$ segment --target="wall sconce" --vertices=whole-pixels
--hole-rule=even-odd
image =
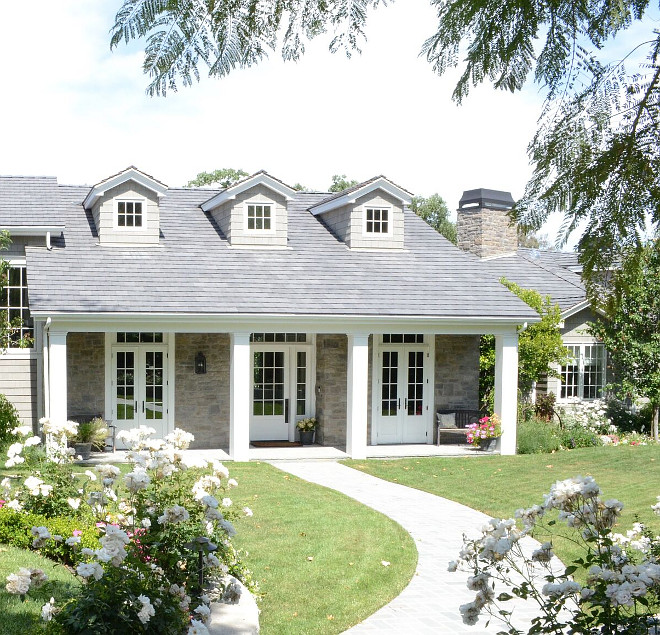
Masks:
[[[202,352],[198,352],[195,358],[194,362],[195,374],[206,374],[206,360],[205,356]]]

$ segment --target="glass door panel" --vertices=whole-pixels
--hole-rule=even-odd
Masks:
[[[147,351],[145,362],[145,390],[144,409],[145,419],[150,420],[163,419],[163,383],[164,369],[163,364],[165,355],[160,351]]]
[[[118,424],[122,422],[122,427],[129,427],[135,420],[136,389],[135,382],[135,351],[117,351],[117,356],[115,380],[115,414]]]
[[[398,351],[383,351],[381,399],[381,415],[384,417],[394,417],[398,415],[398,402],[399,398],[398,387],[398,363],[399,355]]]
[[[255,349],[253,353],[253,373],[251,421],[250,426],[250,440],[289,440],[289,382],[288,378],[289,368],[289,350]]]

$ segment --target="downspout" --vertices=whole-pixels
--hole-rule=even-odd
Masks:
[[[49,316],[44,324],[43,333],[43,361],[44,395],[44,415],[46,419],[50,419],[50,383],[49,360],[49,330],[51,323],[51,319]]]

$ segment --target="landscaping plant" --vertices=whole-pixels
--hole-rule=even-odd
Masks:
[[[501,620],[509,634],[521,633],[512,623],[513,615],[506,603],[516,597],[538,603],[539,615],[533,619],[528,633],[564,633],[649,635],[660,623],[655,616],[660,606],[660,538],[639,522],[625,536],[612,532],[624,505],[616,499],[602,500],[599,487],[593,478],[578,476],[554,483],[541,505],[517,510],[514,518],[490,521],[476,538],[465,538],[458,560],[449,564],[451,572],[458,569],[471,572],[466,585],[476,594],[473,601],[459,607],[465,624],[475,624],[483,613]],[[530,554],[523,546],[522,539],[539,531],[552,534],[556,521],[543,522],[550,512],[558,512],[558,522],[569,528],[574,542],[581,547],[582,555],[565,569],[554,557],[552,540],[546,541]],[[585,584],[579,584],[573,576],[581,571]],[[653,506],[655,513],[660,513],[660,502]]]
[[[120,470],[111,464],[101,465],[81,476],[71,474],[64,427],[74,428],[71,422],[59,427],[44,420],[44,427],[50,436],[48,452],[53,472],[77,484],[76,497],[59,503],[61,513],[81,520],[93,517],[94,545],[90,547],[90,532],[46,520],[45,524],[31,526],[32,548],[46,550],[72,565],[84,583],[77,594],[61,603],[53,601],[44,606],[44,618],[50,622],[49,631],[55,633],[143,633],[202,634],[208,632],[204,624],[210,616],[209,602],[214,598],[235,601],[240,594],[238,579],[254,586],[231,541],[235,531],[232,521],[241,514],[234,510],[226,491],[237,485],[222,463],[188,459],[183,451],[194,437],[178,428],[163,440],[153,439],[156,430],[145,427],[121,433],[121,438],[131,449],[128,455],[133,469],[120,480]],[[55,499],[54,475],[42,472],[39,477],[31,475],[15,484],[9,478],[3,481],[6,503],[0,511],[14,516],[0,523],[0,528],[12,522],[20,526],[17,516],[34,510],[35,503]],[[33,584],[25,572],[20,570],[8,578],[7,591],[25,595]],[[10,466],[25,463],[24,452],[28,441],[17,443],[5,464]],[[200,587],[198,580],[199,549],[193,548],[200,538],[208,539],[202,557],[203,574],[209,584]],[[69,534],[55,534],[56,529],[68,528]],[[242,514],[252,514],[246,507]]]

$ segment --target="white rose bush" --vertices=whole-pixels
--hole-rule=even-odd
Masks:
[[[30,528],[30,547],[64,562],[83,582],[72,598],[52,598],[41,610],[49,633],[145,633],[177,635],[208,632],[205,625],[210,618],[210,601],[236,601],[236,579],[255,591],[255,585],[231,542],[237,517],[249,514],[232,510],[228,491],[237,484],[221,462],[191,461],[184,452],[194,437],[178,428],[163,440],[154,438],[155,429],[144,427],[119,434],[129,448],[130,470],[123,475],[114,465],[100,465],[84,474],[72,472],[67,450],[48,451],[47,462],[54,467],[37,470],[22,480],[8,479],[2,482],[4,504],[0,505],[0,527],[35,519],[39,523]],[[23,568],[7,577],[6,591],[23,596],[42,578]],[[19,440],[7,460],[19,466],[27,444]],[[204,585],[200,587],[198,565],[202,561]],[[204,544],[203,554],[190,546]],[[35,504],[33,500],[50,501],[51,505]],[[27,430],[17,433],[19,439],[30,434]],[[27,448],[36,449],[36,444],[31,441]]]
[[[472,626],[483,616],[500,620],[505,628],[499,633],[523,633],[512,622],[516,613],[508,602],[520,598],[538,605],[539,611],[527,633],[648,635],[660,633],[660,621],[656,616],[660,611],[660,536],[655,536],[639,522],[624,536],[613,531],[624,505],[615,499],[602,500],[600,488],[592,477],[577,477],[554,483],[541,505],[517,510],[513,519],[490,519],[477,538],[465,538],[457,561],[449,563],[449,571],[466,571],[472,574],[467,581],[468,589],[475,592],[473,601],[460,606],[463,622]],[[554,556],[550,539],[531,552],[521,544],[526,536],[552,536],[561,526],[564,537],[569,532],[572,540],[582,548],[584,555],[565,568]],[[660,515],[660,497],[653,511]]]

